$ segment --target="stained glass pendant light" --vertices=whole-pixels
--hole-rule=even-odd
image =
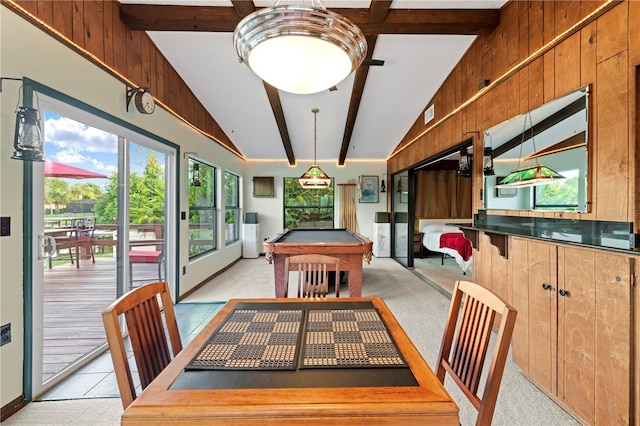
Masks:
[[[326,10],[319,0],[311,0],[311,5],[288,5],[280,6],[278,0],[274,6],[259,10],[245,17],[235,29],[233,37],[234,46],[239,59],[267,83],[281,90],[297,94],[310,94],[326,90],[342,81],[360,65],[366,56],[367,46],[366,40],[361,30],[349,20],[334,12]]]
[[[311,167],[299,178],[299,182],[302,187],[306,189],[319,189],[328,188],[331,183],[331,178],[317,165],[316,154],[316,145],[317,123],[317,114],[319,111],[318,107],[311,110],[314,115],[314,161]]]
[[[529,121],[534,154],[536,150],[533,130],[533,126],[530,113],[525,114],[518,164],[518,168],[503,178],[496,184],[496,188],[525,187],[548,184],[561,181],[567,178],[546,166],[538,164],[538,158],[535,156],[535,166],[520,169],[520,162],[522,159],[522,149],[525,139],[527,117]]]
[[[546,166],[537,165],[532,167],[512,172],[501,180],[496,187],[500,188],[511,187],[521,187],[542,185],[560,181],[566,179],[566,178],[555,171]]]

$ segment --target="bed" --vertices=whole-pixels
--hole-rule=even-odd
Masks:
[[[465,238],[461,230],[455,226],[447,225],[453,223],[468,224],[473,221],[470,219],[419,219],[419,229],[423,234],[423,244],[429,251],[448,255],[452,256],[465,274],[472,267],[472,249],[470,241]]]

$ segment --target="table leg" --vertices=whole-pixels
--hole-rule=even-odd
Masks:
[[[285,256],[281,255],[275,256],[274,269],[275,295],[276,298],[283,298],[288,297],[286,289],[284,283],[284,262]]]
[[[351,266],[348,270],[348,281],[349,297],[361,297],[362,285],[362,264],[359,258],[359,264]]]
[[[77,231],[76,232],[75,244],[76,260],[76,268],[78,269],[80,266],[80,258],[81,256],[79,250],[78,238]]]

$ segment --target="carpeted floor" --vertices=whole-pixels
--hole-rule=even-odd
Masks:
[[[428,363],[433,366],[437,356],[450,301],[444,294],[417,274],[404,268],[391,258],[374,258],[370,264],[363,267],[363,296],[381,296]],[[498,425],[546,426],[551,425],[579,425],[575,420],[521,375],[518,368],[509,360],[506,367],[493,424]],[[67,401],[33,402],[2,424],[11,425],[71,425],[75,424],[110,425],[119,424],[119,417],[122,411],[119,399],[93,399],[81,401]],[[184,302],[221,302],[231,298],[254,297],[274,297],[273,268],[262,257],[257,259],[244,259],[185,299]],[[447,378],[445,385],[460,408],[461,425],[471,425],[475,423],[476,411],[451,380]],[[347,288],[344,284],[340,295],[348,295]]]

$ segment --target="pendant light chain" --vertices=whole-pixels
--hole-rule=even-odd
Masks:
[[[314,161],[313,165],[317,165],[316,151],[317,139],[317,114],[320,110],[317,108],[313,108],[312,111],[314,114]]]

